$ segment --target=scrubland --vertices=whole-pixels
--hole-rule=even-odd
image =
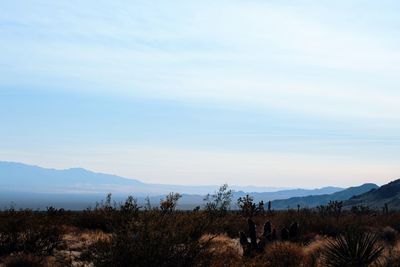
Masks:
[[[11,208],[0,212],[0,266],[180,266],[286,266],[400,266],[400,213],[388,210],[379,211],[371,210],[365,207],[355,207],[350,210],[343,210],[339,202],[332,202],[327,206],[314,209],[299,208],[295,210],[274,211],[272,207],[265,208],[263,203],[253,203],[251,197],[238,200],[239,210],[229,210],[229,205],[232,200],[230,193],[223,188],[219,192],[208,197],[204,206],[190,211],[175,210],[180,194],[170,194],[155,207],[149,205],[139,206],[132,196],[123,203],[113,203],[111,196],[91,209],[80,211],[69,211],[49,207],[47,211],[15,210]]]

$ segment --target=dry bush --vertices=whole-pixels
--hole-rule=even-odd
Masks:
[[[99,230],[81,230],[83,231],[78,231],[65,234],[63,237],[63,239],[65,242],[66,247],[71,250],[81,250],[97,242],[102,241],[109,241],[111,237],[111,234],[105,233]]]
[[[113,228],[113,220],[115,213],[113,210],[105,209],[101,208],[97,208],[93,210],[85,210],[75,215],[72,221],[73,225],[81,229],[100,230],[106,232],[112,232]]]
[[[391,247],[395,245],[397,241],[397,236],[398,234],[396,230],[389,226],[385,227],[385,229],[384,227],[379,236],[380,236],[381,240],[385,242],[386,245],[391,246]]]
[[[5,258],[3,263],[5,267],[58,267],[69,266],[68,263],[64,262],[63,263],[57,262],[55,258],[50,256],[38,256],[30,254],[19,253],[11,256],[9,256]]]
[[[41,255],[50,255],[55,248],[61,243],[61,228],[57,225],[58,221],[43,215],[25,211],[20,213],[16,212],[7,212],[8,218],[0,223],[0,256],[9,255],[12,253],[18,253],[22,252],[30,254]]]
[[[397,243],[393,245],[387,245],[384,251],[382,256],[382,260],[380,264],[376,266],[383,267],[395,267],[400,266],[400,243]]]
[[[131,222],[116,230],[109,241],[99,241],[88,249],[86,256],[88,260],[94,262],[95,266],[146,266],[150,267],[155,266],[209,266],[209,258],[201,257],[208,248],[210,243],[200,239],[204,232],[206,222],[200,213],[175,212],[165,213],[158,210],[153,210],[142,213],[140,219]]]
[[[201,211],[199,213],[203,213],[204,219],[208,221],[207,229],[206,229],[205,233],[216,234],[216,235],[221,234],[225,234],[232,238],[237,238],[240,231],[247,227],[247,223],[238,212],[232,211],[221,216],[217,217]]]
[[[78,254],[83,252],[85,262],[94,262],[96,266],[261,266],[297,266],[325,266],[321,261],[321,246],[344,233],[349,228],[376,233],[379,237],[379,243],[384,243],[386,248],[383,257],[382,266],[400,266],[400,248],[397,243],[400,226],[400,211],[384,214],[375,211],[357,212],[344,211],[338,216],[309,209],[263,212],[254,215],[253,219],[257,227],[257,236],[261,235],[263,224],[269,220],[278,232],[295,221],[299,223],[299,237],[295,243],[268,243],[264,251],[251,258],[242,257],[242,249],[238,244],[239,232],[247,228],[246,221],[240,212],[226,210],[223,205],[210,203],[208,210],[198,210],[194,212],[178,211],[166,208],[164,212],[160,210],[139,210],[135,198],[130,198],[124,203],[117,205],[112,203],[110,195],[105,201],[100,203],[95,209],[77,212],[58,210],[50,207],[46,212],[20,211],[9,210],[0,212],[0,258],[11,254],[18,255],[35,254],[39,257],[55,254],[54,258],[61,261],[60,255],[71,252]],[[62,236],[64,246],[59,245]]]
[[[61,240],[57,227],[49,227],[41,225],[36,225],[24,230],[16,232],[4,232],[0,233],[0,255],[8,255],[15,252],[24,252],[31,253],[39,255],[50,255],[54,249],[58,246]]]
[[[276,267],[296,267],[301,266],[305,263],[307,259],[302,247],[297,244],[289,242],[276,242],[266,247],[265,256],[262,257],[266,264],[265,266]]]
[[[307,243],[307,245],[303,247],[304,252],[306,257],[305,258],[305,262],[304,266],[311,267],[323,266],[322,262],[321,261],[321,254],[323,250],[323,249],[326,245],[331,239],[325,236],[316,235],[313,240]]]
[[[210,259],[209,266],[212,267],[238,267],[243,265],[242,260],[243,250],[238,240],[230,238],[226,235],[220,235],[216,236],[208,235],[203,235],[201,239],[202,242],[210,242],[208,248],[203,255],[203,257],[207,257]]]
[[[13,256],[7,257],[4,261],[4,266],[7,267],[43,267],[44,265],[43,259],[37,256],[32,255],[28,254],[18,254]]]

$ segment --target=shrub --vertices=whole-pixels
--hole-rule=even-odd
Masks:
[[[101,241],[90,247],[86,255],[87,259],[94,262],[95,266],[150,266],[193,266],[197,263],[205,261],[209,259],[201,256],[207,249],[209,242],[200,239],[204,231],[206,221],[202,217],[202,213],[189,213],[179,212],[165,213],[159,210],[151,210],[143,213],[140,219],[133,221],[126,225],[116,230],[110,241]]]
[[[73,225],[81,229],[100,230],[108,233],[112,231],[113,230],[113,226],[112,221],[113,223],[111,212],[106,211],[104,210],[98,209],[90,210],[92,209],[88,209],[76,215],[72,222]]]
[[[35,256],[28,254],[19,254],[7,258],[5,259],[4,264],[5,267],[41,267],[43,266],[42,259],[36,256]]]
[[[211,239],[212,240],[209,247],[202,257],[206,257],[211,260],[206,265],[213,267],[236,267],[243,266],[242,255],[242,251],[240,246],[236,240],[232,239],[225,235],[213,236],[205,235],[201,238],[207,241]]]
[[[337,267],[365,267],[378,261],[383,251],[383,247],[378,244],[378,239],[376,235],[369,233],[365,233],[353,231],[348,231],[343,235],[339,236],[333,240],[327,242],[327,244],[323,250],[323,258],[326,266]]]
[[[0,255],[8,255],[12,253],[16,253],[23,252],[38,255],[50,255],[54,249],[61,243],[61,235],[59,226],[52,224],[44,218],[32,213],[24,213],[19,215],[14,214],[8,221],[1,225],[0,232]]]
[[[262,201],[261,200],[258,204],[254,203],[253,202],[253,197],[247,195],[244,197],[239,197],[237,200],[237,204],[240,209],[240,210],[244,217],[248,217],[251,218],[256,215],[264,212],[264,202]]]
[[[296,267],[300,266],[305,260],[305,255],[302,249],[299,245],[293,243],[287,242],[276,242],[266,247],[266,253],[264,259],[266,258],[267,266],[276,267]]]
[[[225,215],[230,208],[231,203],[232,201],[233,191],[229,189],[227,184],[224,184],[214,194],[208,194],[204,199],[205,202],[206,200],[205,209],[209,214],[214,215],[221,216]]]
[[[393,250],[395,251],[389,250],[387,255],[386,256],[384,260],[384,263],[380,266],[385,267],[391,267],[400,266],[400,251],[398,250]]]
[[[171,212],[175,210],[178,200],[183,196],[178,193],[176,193],[170,192],[166,197],[166,198],[160,201],[160,209],[164,212]]]
[[[299,235],[299,226],[297,222],[293,222],[289,228],[289,237],[291,241],[296,241],[298,239]]]
[[[284,228],[281,229],[281,239],[285,241],[289,239],[289,231],[288,229],[284,227]]]
[[[392,247],[396,244],[397,238],[397,231],[391,227],[388,226],[383,229],[381,234],[380,235],[381,239],[388,245]]]

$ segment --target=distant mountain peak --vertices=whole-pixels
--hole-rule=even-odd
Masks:
[[[219,186],[200,186],[157,184],[151,184],[142,182],[138,180],[125,178],[120,176],[94,172],[81,167],[72,168],[60,170],[61,169],[42,168],[37,166],[15,162],[0,161],[0,192],[5,193],[12,197],[12,193],[22,195],[26,193],[43,194],[75,194],[81,198],[88,194],[98,194],[102,195],[110,192],[114,195],[125,196],[132,195],[135,197],[143,197],[150,196],[158,198],[164,196],[170,192],[178,192],[186,195],[181,201],[193,199],[193,198],[202,200],[201,195],[214,192]],[[259,190],[264,190],[268,187],[238,186],[232,186],[235,190],[234,195],[234,199],[244,195],[248,194],[254,197],[254,201],[264,201],[280,199],[290,199],[287,201],[303,201],[302,205],[309,203],[319,204],[330,199],[344,200],[348,199],[354,195],[358,195],[369,191],[377,186],[371,183],[367,183],[360,186],[347,188],[347,189],[331,186],[313,189],[288,189],[276,191],[256,191]],[[394,194],[400,190],[400,180],[396,180],[374,192],[382,194],[388,195],[388,192],[395,192]],[[69,201],[70,195],[65,198]],[[277,208],[276,203],[272,207]],[[287,208],[287,204],[282,208]],[[202,204],[196,202],[196,205]],[[13,198],[10,200],[15,202]]]
[[[140,181],[107,174],[92,172],[83,168],[57,169],[44,168],[36,166],[21,163],[0,161],[0,187],[4,187],[18,191],[24,188],[27,190],[40,190],[40,192],[51,192],[56,189],[58,190],[63,189],[70,190],[70,188],[76,188],[81,184],[92,185],[88,189],[93,188],[94,189],[99,186],[106,189],[106,185],[131,186],[144,184]],[[108,189],[111,191],[112,188]]]
[[[345,202],[345,205],[349,207],[357,205],[363,205],[368,206],[374,208],[382,208],[385,204],[389,204],[390,207],[394,209],[400,209],[400,179],[396,179],[374,190],[371,190],[363,194],[356,196]]]
[[[311,195],[300,197],[294,197],[286,199],[276,200],[272,202],[272,206],[276,209],[296,208],[298,204],[302,207],[306,207],[311,208],[321,205],[325,205],[329,203],[329,201],[342,201],[347,200],[353,198],[357,195],[362,194],[378,187],[376,184],[370,183],[366,183],[359,186],[350,187],[339,191],[328,194],[315,195]]]

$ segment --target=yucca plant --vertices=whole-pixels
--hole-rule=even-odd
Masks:
[[[378,238],[375,234],[349,231],[343,235],[339,236],[333,240],[329,241],[324,248],[323,253],[323,259],[325,263],[325,266],[336,267],[366,267],[378,261],[383,251],[383,246],[378,243]]]

